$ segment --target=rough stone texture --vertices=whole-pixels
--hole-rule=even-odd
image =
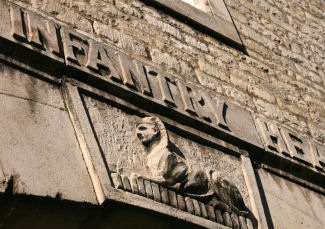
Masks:
[[[297,184],[269,173],[261,169],[258,172],[261,179],[266,198],[267,203],[272,219],[275,228],[325,228],[325,201],[322,195],[307,189]]]
[[[117,171],[122,174],[129,175],[132,173],[145,174],[149,175],[145,165],[145,152],[141,144],[136,135],[136,123],[141,119],[134,115],[130,115],[116,108],[90,97],[85,97],[86,105],[90,115],[91,122],[93,123],[95,131],[109,167],[113,171]],[[248,195],[243,175],[241,169],[241,162],[238,158],[231,156],[212,148],[200,144],[185,138],[169,131],[169,135],[171,142],[175,144],[184,155],[186,162],[192,169],[213,170],[221,172],[225,178],[234,183],[242,194],[247,206],[249,206]]]
[[[213,95],[220,95],[248,110],[286,126],[325,145],[325,72],[325,30],[324,15],[325,7],[323,1],[291,0],[224,0],[239,32],[247,53],[228,46],[215,38],[139,0],[94,0],[90,1],[78,0],[10,0],[44,15],[52,17],[70,26],[92,35],[121,49],[125,52],[206,89]],[[55,196],[59,188],[62,197],[74,200],[94,202],[93,192],[70,121],[65,110],[58,88],[32,77],[25,77],[16,71],[0,68],[1,74],[0,81],[1,103],[2,111],[0,120],[3,134],[0,138],[2,146],[1,165],[4,176],[1,180],[8,181],[12,175],[18,182],[18,192]],[[272,178],[260,172],[270,210],[276,228],[301,227],[320,228],[324,227],[324,203],[324,197],[283,179],[272,182]],[[134,120],[120,117],[121,113],[113,115],[107,112],[107,107],[96,103],[97,108],[89,112],[97,118],[92,120],[104,153],[104,158],[109,158],[109,169],[128,175],[130,169],[140,172],[145,172],[140,153],[142,151],[133,132]],[[209,164],[229,175],[231,180],[235,181],[247,202],[248,196],[239,167],[240,162],[218,151],[183,139],[173,132],[171,139],[184,149],[191,163],[205,167]],[[143,180],[138,179],[137,183],[141,195],[146,195]],[[215,213],[208,209],[209,218],[216,218]],[[19,127],[19,131],[12,132],[15,125]],[[54,139],[52,133],[60,133]],[[30,135],[30,140],[22,137]],[[51,144],[41,145],[43,141]],[[249,222],[247,228],[253,228]],[[117,130],[124,130],[116,135]],[[67,180],[65,172],[70,175]],[[37,172],[38,177],[32,176]],[[45,184],[45,180],[52,180]],[[28,156],[21,157],[22,153]]]
[[[51,1],[30,0],[21,3],[41,11],[82,30],[108,39],[129,53],[142,56],[163,68],[167,67],[175,74],[194,82],[199,78],[199,83],[214,90],[222,86],[225,90],[216,90],[246,108],[262,114],[283,124],[309,134],[321,143],[325,144],[324,127],[306,113],[319,113],[320,117],[324,118],[323,109],[324,99],[324,70],[325,66],[324,43],[324,23],[321,19],[324,15],[324,4],[320,1],[295,1],[291,0],[279,1],[248,1],[228,0],[224,1],[238,29],[249,56],[223,44],[212,37],[208,36],[173,18],[137,0],[127,1],[123,0],[113,1],[105,1],[95,0],[88,3],[80,0],[74,1],[59,0]],[[199,63],[198,55],[203,56],[209,64],[211,71]],[[221,78],[220,70],[228,77],[230,73],[238,72],[231,77],[241,77],[241,81],[227,77]],[[203,78],[192,73],[198,70],[206,74]],[[261,102],[265,103],[265,113],[259,109]],[[292,94],[286,88],[292,88],[296,92]],[[108,28],[114,33],[105,35]],[[217,62],[212,60],[211,57],[218,57]],[[285,116],[285,119],[277,119],[277,117]],[[214,78],[221,79],[218,83]],[[303,110],[300,104],[305,104]],[[101,26],[108,27],[101,30]],[[296,105],[300,109],[293,109]],[[168,61],[163,60],[168,56]],[[90,27],[91,23],[95,30]]]
[[[1,64],[0,82],[0,99],[1,113],[0,118],[1,134],[0,138],[1,150],[1,154],[0,159],[3,172],[7,179],[13,183],[13,192],[19,194],[56,197],[78,201],[84,201],[92,203],[97,203],[94,193],[93,188],[81,155],[80,149],[68,116],[65,110],[59,88],[43,81]]]

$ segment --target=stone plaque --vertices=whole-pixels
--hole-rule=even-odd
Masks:
[[[134,195],[126,197],[125,202],[132,203],[133,196],[141,197],[146,206],[151,209],[156,204],[165,204],[161,208],[171,208],[181,212],[180,214],[190,214],[215,223],[226,225],[239,225],[239,216],[245,221],[254,218],[250,210],[250,203],[242,168],[241,159],[236,156],[230,155],[205,145],[200,142],[189,139],[185,136],[169,130],[158,117],[144,117],[124,109],[113,103],[99,100],[91,96],[82,95],[83,105],[92,127],[93,133],[101,151],[103,160],[107,170],[107,174],[101,174],[100,179],[112,180],[111,186],[103,191],[112,193],[112,189]],[[209,216],[211,211],[219,217]],[[110,198],[117,198],[111,194]]]

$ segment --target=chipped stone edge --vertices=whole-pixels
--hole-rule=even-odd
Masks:
[[[81,101],[79,96],[77,97],[79,94],[76,87],[72,87],[64,85],[62,90],[63,92],[63,97],[65,105],[68,111],[69,116],[75,131],[76,137],[79,143],[83,158],[93,185],[97,200],[101,205],[105,200],[105,195],[98,175],[95,166],[94,166],[92,157],[90,153],[89,144],[86,139],[85,135],[87,136],[83,131],[84,124],[84,120],[80,119],[80,115],[76,112],[75,107],[79,107],[82,106]]]
[[[269,228],[268,227],[267,221],[265,215],[264,209],[258,187],[253,169],[250,158],[244,155],[241,155],[242,167],[242,169],[247,189],[249,196],[251,207],[254,214],[257,219],[258,223],[258,228],[265,229]]]

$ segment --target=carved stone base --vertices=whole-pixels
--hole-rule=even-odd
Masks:
[[[140,195],[153,200],[170,206],[197,216],[202,217],[226,226],[231,228],[240,229],[249,229],[253,228],[251,220],[247,217],[239,216],[233,212],[234,213],[225,212],[220,209],[216,209],[211,206],[186,195],[178,193],[173,190],[167,188],[154,182],[144,179],[140,177],[131,177],[131,179],[125,175],[121,175],[117,173],[111,173],[115,188],[130,192],[135,194]]]

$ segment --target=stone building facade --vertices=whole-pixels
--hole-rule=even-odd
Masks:
[[[0,228],[325,228],[325,4],[322,0],[85,0],[0,0],[0,144]]]

